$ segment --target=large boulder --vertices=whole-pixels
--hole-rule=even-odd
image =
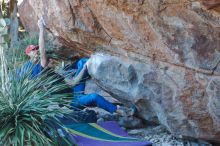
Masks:
[[[24,26],[30,31],[37,30],[36,25],[37,19],[43,16],[47,24],[47,32],[59,39],[61,43],[69,48],[69,52],[64,55],[72,56],[72,50],[76,50],[86,55],[90,55],[94,52],[99,51],[119,57],[122,59],[110,58],[98,59],[101,63],[97,66],[91,72],[95,79],[110,93],[122,101],[128,103],[136,103],[143,118],[158,120],[168,128],[173,134],[197,138],[220,141],[220,107],[219,103],[220,91],[219,87],[220,83],[220,12],[219,0],[199,0],[195,1],[187,0],[70,0],[24,0],[19,9],[19,13]]]
[[[146,61],[146,58],[150,58],[175,65],[186,67],[200,71],[211,73],[215,71],[220,72],[218,65],[220,59],[219,55],[220,45],[220,39],[219,35],[220,31],[220,14],[216,0],[206,1],[206,0],[190,2],[191,0],[139,0],[138,1],[132,0],[82,0],[61,0],[40,0],[36,1],[32,0],[24,0],[19,9],[20,16],[23,24],[26,28],[36,30],[36,19],[43,16],[47,24],[47,30],[60,40],[63,44],[69,47],[82,52],[87,55],[99,50],[122,56],[127,56],[132,59]],[[207,6],[212,5],[217,6],[216,9],[207,10],[203,5]]]
[[[124,104],[129,105],[135,104],[138,110],[139,116],[149,121],[156,122],[157,119],[161,124],[165,125],[170,132],[179,137],[188,137],[209,140],[219,141],[220,137],[220,77],[213,75],[213,76],[192,70],[179,66],[174,66],[168,63],[158,61],[154,61],[150,59],[146,62],[142,63],[124,58],[113,57],[109,55],[96,54],[91,57],[91,64],[89,68],[89,72],[92,76],[102,88],[110,93],[114,97],[121,100]]]

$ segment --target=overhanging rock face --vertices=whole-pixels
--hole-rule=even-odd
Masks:
[[[30,31],[36,30],[36,19],[43,16],[47,24],[47,30],[71,50],[76,50],[88,55],[94,52],[99,51],[119,57],[120,58],[108,57],[100,59],[100,64],[91,72],[98,82],[107,90],[123,101],[129,103],[136,102],[141,111],[142,116],[146,119],[154,119],[158,117],[159,121],[165,125],[174,134],[197,138],[201,138],[220,141],[220,91],[219,87],[220,81],[220,11],[219,0],[200,0],[196,1],[186,0],[92,0],[36,0],[26,0],[19,6],[19,12],[24,26]],[[67,56],[72,54],[66,53]]]

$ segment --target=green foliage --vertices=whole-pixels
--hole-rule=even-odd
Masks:
[[[25,53],[26,52],[16,48],[11,49],[13,48],[8,48],[10,49],[6,50],[6,54],[8,55],[6,55],[8,62],[8,68],[13,69],[17,68],[15,67],[20,67],[23,63],[27,61],[28,58],[27,57]]]
[[[0,18],[0,43],[1,47],[4,47],[4,49],[8,49],[8,41],[7,41],[9,36],[8,33],[8,25],[10,24],[10,20],[6,18]]]
[[[35,78],[30,79],[30,70],[26,75],[18,77],[17,73],[13,71],[10,71],[9,82],[5,91],[0,88],[0,140],[2,145],[11,145],[15,146],[32,145],[40,146],[47,145],[59,145],[58,139],[59,135],[56,129],[54,129],[52,125],[58,125],[63,128],[62,124],[59,120],[55,115],[67,115],[72,111],[67,108],[59,108],[58,104],[68,105],[72,98],[71,95],[57,93],[67,87],[64,83],[53,84],[61,79],[54,75],[48,77],[46,72],[43,73],[39,76]],[[53,135],[47,134],[48,130]],[[49,120],[51,122],[44,122]]]
[[[2,0],[1,5],[2,3],[2,11],[3,17],[8,17],[9,15],[9,6],[7,2],[5,1],[7,0]]]
[[[60,140],[70,145],[70,138],[67,137],[68,141],[63,137],[60,136],[57,130],[54,126],[64,128],[64,126],[59,120],[58,116],[67,116],[73,111],[69,109],[69,104],[72,99],[72,95],[66,94],[62,94],[60,91],[67,87],[67,86],[64,82],[60,82],[60,78],[56,75],[52,75],[48,76],[48,72],[44,72],[39,76],[35,78],[31,78],[31,67],[24,76],[19,75],[16,68],[20,65],[26,61],[25,49],[27,45],[34,44],[34,45],[38,44],[38,36],[32,36],[26,35],[20,42],[20,44],[15,48],[11,48],[7,49],[0,46],[0,86],[1,84],[0,91],[0,146],[18,146],[29,145],[33,146],[56,145],[60,145]],[[58,104],[64,105],[64,108],[60,108]]]
[[[9,26],[10,20],[6,18],[0,18],[0,36],[1,38],[0,43],[7,43],[6,39],[5,39],[8,33],[8,26],[7,28],[8,24]]]
[[[31,35],[27,33],[23,33],[21,37],[20,38],[18,48],[23,49],[25,49],[27,46],[32,44],[33,45],[38,45],[38,39],[39,37],[37,33],[32,33]]]

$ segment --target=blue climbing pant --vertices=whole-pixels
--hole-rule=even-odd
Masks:
[[[111,103],[104,99],[104,97],[100,96],[101,95],[94,93],[90,93],[92,94],[87,94],[87,95],[85,94],[78,97],[76,96],[71,105],[76,109],[82,109],[89,106],[96,106],[105,110],[111,113],[114,113],[116,110],[117,109],[115,105]]]
[[[74,98],[71,104],[72,107],[76,109],[82,109],[89,106],[96,106],[105,110],[111,113],[113,113],[116,111],[117,107],[113,104],[108,101],[103,97],[98,94],[94,93],[90,94],[84,94],[85,88],[85,82],[89,77],[88,71],[86,71],[83,76],[83,78],[80,82],[80,83],[73,87],[72,87]],[[84,65],[88,59],[84,58],[82,58],[77,62],[76,69],[77,69],[76,76],[79,74],[82,69]]]

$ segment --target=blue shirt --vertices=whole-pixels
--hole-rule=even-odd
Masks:
[[[83,76],[82,80],[76,85],[73,87],[72,86],[73,94],[76,95],[80,95],[84,94],[86,81],[89,77],[89,76],[87,69]],[[75,75],[76,76],[78,75],[83,68],[83,67],[88,60],[88,58],[81,58],[77,63],[76,70],[77,68],[77,71]]]
[[[29,73],[30,71],[30,78],[32,79],[40,74],[40,73],[43,69],[43,68],[40,63],[32,63],[30,60],[26,62],[22,67],[17,70],[17,73],[19,77],[24,77],[24,75]]]

